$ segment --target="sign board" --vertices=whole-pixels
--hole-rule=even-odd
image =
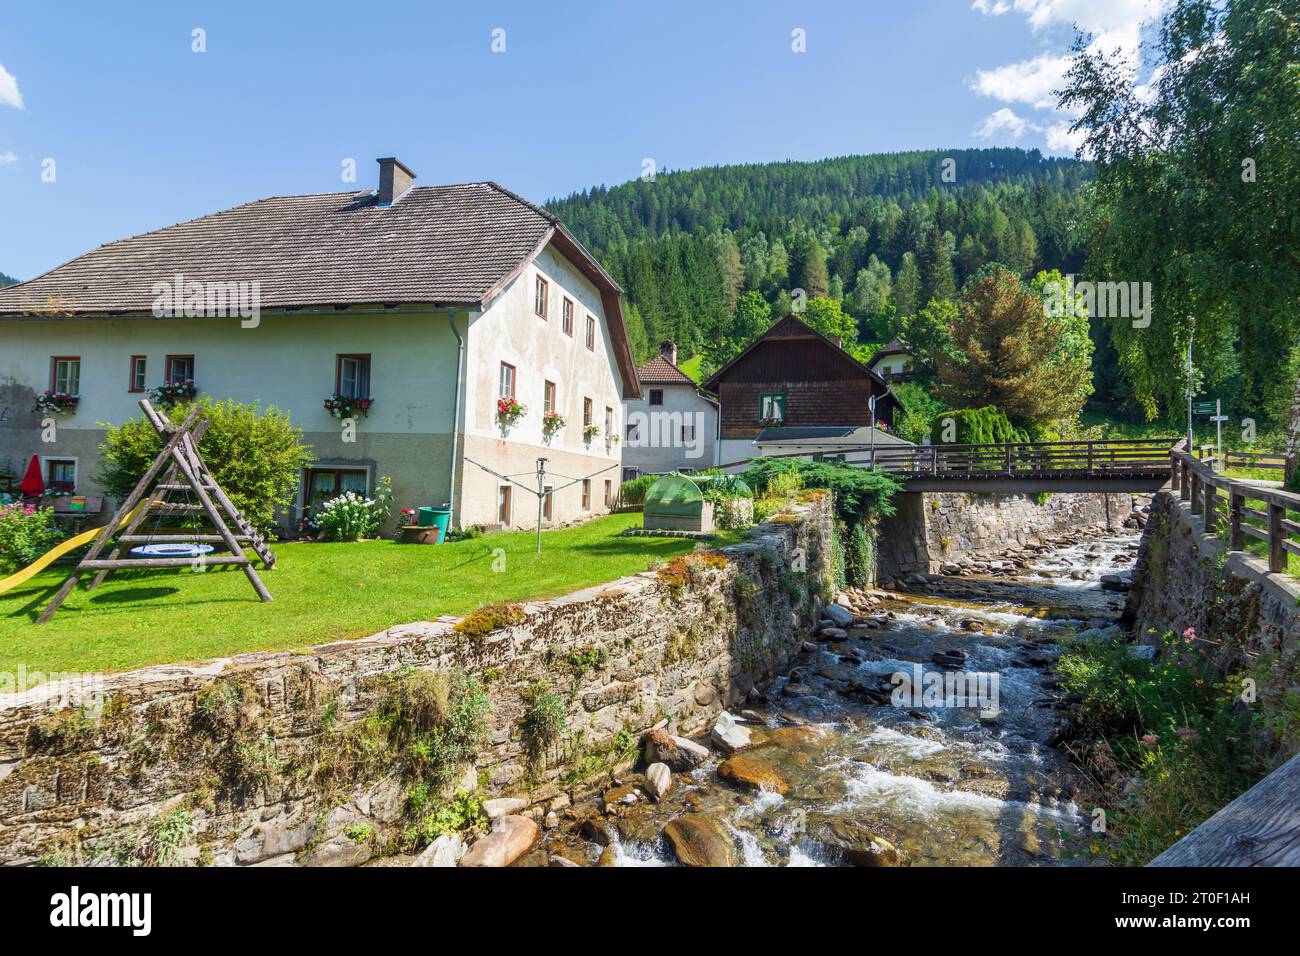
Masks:
[[[1197,415],[1213,415],[1217,413],[1216,402],[1211,401],[1209,402],[1202,401],[1193,403],[1193,413]]]

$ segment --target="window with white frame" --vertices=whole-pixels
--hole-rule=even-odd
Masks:
[[[535,287],[534,310],[536,315],[547,320],[547,307],[549,290],[548,281],[538,275],[535,280]]]
[[[79,357],[72,356],[56,357],[51,360],[51,390],[70,395],[79,395],[79,385],[80,361]]]
[[[338,394],[350,398],[370,398],[371,360],[370,355],[339,355],[336,373],[336,389]]]
[[[516,371],[514,366],[504,362],[500,364],[499,385],[499,398],[515,398],[516,376]]]

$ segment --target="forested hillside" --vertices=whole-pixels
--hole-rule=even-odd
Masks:
[[[0,273],[0,288],[11,285],[17,284],[18,280],[3,273]]]
[[[899,331],[899,318],[915,314],[933,299],[952,300],[965,279],[994,260],[1025,277],[1043,268],[1078,271],[1083,257],[1081,184],[1091,175],[1088,165],[1013,148],[897,153],[659,173],[653,182],[641,180],[580,193],[548,204],[627,289],[629,332],[639,360],[649,356],[658,340],[674,339],[684,357],[704,353],[706,369],[722,360],[766,320],[790,312],[793,290],[835,301],[856,326],[859,342],[885,342]],[[747,315],[737,316],[737,304],[746,293],[759,293],[766,315],[755,315],[756,296],[746,296]],[[952,175],[943,176],[948,158]]]

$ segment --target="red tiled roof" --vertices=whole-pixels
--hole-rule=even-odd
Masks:
[[[642,384],[672,384],[695,385],[694,381],[662,355],[657,356],[637,369],[637,375]]]

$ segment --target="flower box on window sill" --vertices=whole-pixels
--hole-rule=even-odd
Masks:
[[[543,436],[548,439],[552,437],[557,432],[564,428],[566,424],[566,418],[557,412],[552,411],[544,414],[542,421]]]
[[[74,413],[80,400],[78,395],[51,390],[47,390],[36,395],[34,406],[35,411],[42,413],[69,414]]]
[[[583,442],[589,444],[592,440],[594,438],[599,435],[601,431],[600,426],[594,424],[590,424],[583,427]]]
[[[165,383],[150,390],[149,395],[151,401],[156,404],[165,405],[171,405],[192,400],[196,397],[198,389],[194,382],[190,380],[172,383]]]
[[[783,424],[783,419],[779,418],[767,418],[759,420],[758,424],[760,428],[770,428],[781,427]]]
[[[350,397],[339,394],[335,394],[324,400],[323,407],[334,418],[344,420],[359,417],[365,417],[374,400],[368,397]]]
[[[498,398],[496,416],[500,424],[504,427],[512,426],[526,414],[526,407],[512,397]]]

